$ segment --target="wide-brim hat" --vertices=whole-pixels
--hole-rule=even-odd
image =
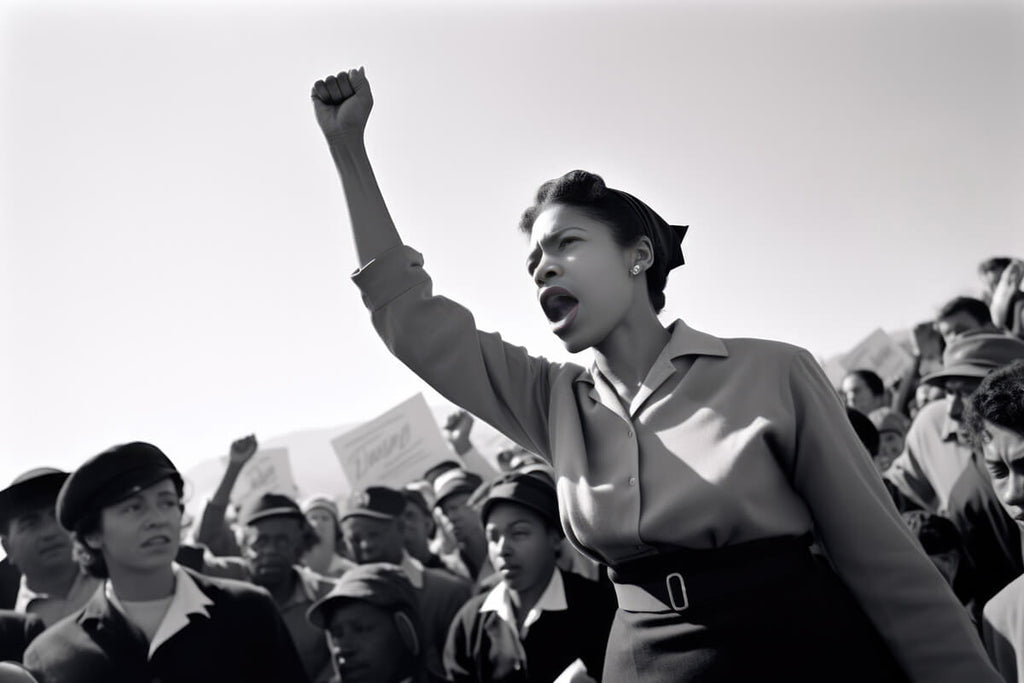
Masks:
[[[940,384],[947,380],[956,378],[971,379],[982,379],[992,371],[1020,359],[1024,359],[1024,340],[1007,334],[986,332],[964,335],[956,338],[947,346],[943,355],[943,370],[922,377],[921,384]]]
[[[26,511],[47,507],[53,507],[63,484],[69,476],[69,473],[55,468],[43,467],[30,470],[16,477],[7,488],[0,491],[0,531],[5,531],[10,520]]]
[[[184,485],[180,474],[169,458],[156,446],[143,442],[132,442],[113,447],[87,460],[66,479],[57,497],[56,506],[58,521],[67,531],[73,531],[82,520],[169,477],[179,488]]]

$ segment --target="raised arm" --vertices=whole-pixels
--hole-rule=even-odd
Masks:
[[[373,97],[363,67],[318,80],[312,88],[312,99],[317,120],[323,132],[342,183],[350,217],[356,249],[361,266],[402,243],[379,188],[366,151],[364,140],[365,127],[373,104]]]

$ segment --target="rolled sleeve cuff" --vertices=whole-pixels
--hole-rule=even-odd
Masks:
[[[378,310],[414,287],[429,281],[429,276],[423,268],[424,261],[421,253],[406,245],[402,245],[384,252],[351,274],[352,279],[361,292],[364,303],[371,312]]]

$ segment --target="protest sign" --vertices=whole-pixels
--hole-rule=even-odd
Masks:
[[[447,444],[437,423],[421,394],[417,394],[378,417],[331,440],[331,444],[353,489],[364,488],[369,485],[382,485],[398,487],[420,478],[427,469],[442,462],[457,459]]]
[[[894,382],[906,373],[913,365],[913,358],[903,347],[898,344],[882,329],[876,329],[841,358],[841,364],[848,372],[857,369],[871,369],[881,377],[887,386],[892,386]]]
[[[298,489],[292,473],[288,449],[284,448],[259,449],[240,472],[239,477],[231,493],[231,502],[241,507],[247,501],[268,492],[284,494],[294,498],[298,496]]]

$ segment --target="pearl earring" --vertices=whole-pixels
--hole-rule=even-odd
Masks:
[[[639,264],[635,264],[631,270],[632,275],[634,276],[638,276],[641,271],[641,267]]]

